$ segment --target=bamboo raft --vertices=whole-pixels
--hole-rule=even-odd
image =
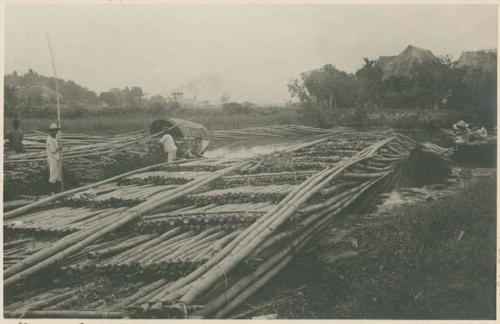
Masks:
[[[283,137],[293,135],[327,135],[339,130],[324,129],[300,125],[274,125],[276,126],[258,127],[253,127],[244,129],[230,130],[219,130],[210,132],[210,138],[215,141],[219,140],[222,141],[227,140],[234,141],[235,139],[240,140],[246,140],[253,139],[257,137]]]
[[[136,168],[161,162],[163,158],[162,154],[158,154],[158,148],[147,144],[152,136],[146,136],[140,130],[123,134],[103,136],[65,133],[63,141],[64,172],[69,174],[65,176],[68,187],[74,187],[82,183],[92,183]],[[25,135],[23,141],[26,152],[21,154],[11,154],[7,151],[7,155],[4,156],[4,186],[10,189],[4,199],[13,199],[21,193],[36,195],[45,194],[48,190],[45,186],[45,180],[48,175],[48,169],[45,150],[47,134],[37,131]],[[339,130],[328,130],[298,125],[278,125],[280,126],[259,127],[237,130],[225,130],[210,132],[211,140],[218,141],[243,141],[263,137],[279,137],[302,136],[306,135],[317,136],[332,134]],[[219,166],[200,165],[199,171],[215,171]],[[164,184],[160,175],[158,178],[145,180],[149,183]],[[175,184],[181,184],[188,180],[179,178]],[[192,169],[190,166],[186,166],[186,170]],[[173,172],[182,171],[174,168]],[[324,162],[313,160],[308,162]],[[138,183],[141,179],[133,179]],[[322,159],[330,160],[329,156]],[[172,185],[175,180],[169,180]]]
[[[12,240],[23,240],[16,235],[34,234],[29,240],[37,240],[37,235],[56,233],[62,238],[28,255],[25,250],[11,251],[9,256],[14,262],[4,270],[5,308],[4,316],[100,318],[117,317],[157,318],[224,318],[281,270],[320,233],[343,215],[370,202],[376,195],[391,190],[415,164],[410,163],[415,151],[424,149],[439,157],[439,150],[422,146],[407,137],[387,132],[356,132],[343,130],[328,132],[329,136],[282,151],[248,160],[205,160],[163,165],[123,176],[98,186],[6,213],[5,231]],[[47,268],[61,278],[57,284],[49,282],[41,288],[19,296],[14,293],[18,287],[40,279]],[[76,199],[85,203],[67,206],[67,202]],[[94,203],[100,196],[107,204]],[[317,161],[307,161],[306,156],[317,157]],[[142,197],[129,204],[123,202]],[[118,291],[111,298],[109,291]],[[110,201],[111,196],[121,201]]]
[[[162,155],[157,153],[150,144],[151,136],[147,136],[138,131],[129,133],[111,136],[94,136],[79,134],[65,134],[62,141],[63,149],[64,168],[63,170],[65,181],[68,187],[74,187],[82,183],[92,183],[139,167],[161,162],[163,159]],[[20,193],[26,193],[34,195],[38,195],[47,193],[46,182],[49,173],[46,155],[46,134],[39,132],[25,135],[25,153],[13,154],[4,155],[4,187],[9,188],[6,199],[13,199]]]
[[[113,151],[122,151],[129,150],[132,146],[145,140],[147,137],[139,132],[122,134],[111,136],[93,136],[81,134],[65,134],[63,140],[65,157],[70,158],[100,155]],[[27,162],[46,161],[46,140],[48,135],[41,132],[37,132],[33,134],[27,134],[24,138],[27,142],[25,146],[25,153],[7,155],[4,159],[4,164]]]

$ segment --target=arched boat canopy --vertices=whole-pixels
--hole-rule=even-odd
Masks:
[[[194,138],[201,137],[206,140],[209,138],[209,133],[207,129],[202,125],[191,121],[181,119],[173,118],[166,118],[162,119],[158,119],[153,122],[150,127],[151,134],[156,134],[162,131],[166,127],[171,129],[167,132],[175,138],[182,138],[187,137]]]
[[[166,128],[171,129],[167,132],[176,140],[188,140],[188,142],[194,143],[191,148],[198,153],[196,154],[202,154],[207,149],[209,142],[209,131],[202,125],[191,121],[175,118],[167,118],[163,119],[158,119],[153,122],[150,127],[150,133],[153,135],[159,133]],[[194,144],[197,148],[194,150]]]

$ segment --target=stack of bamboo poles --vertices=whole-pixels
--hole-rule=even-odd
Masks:
[[[112,312],[105,310],[113,304],[114,295],[110,295],[107,286],[94,283],[84,283],[73,285],[54,288],[37,295],[32,295],[26,298],[13,303],[10,303],[4,307],[4,313],[5,317],[42,318],[123,318],[125,313],[116,311]],[[140,288],[147,284],[140,282],[130,283],[124,287],[122,282],[111,282],[113,286],[120,285],[120,294],[127,296],[135,293]],[[72,309],[80,308],[76,311]]]
[[[408,150],[415,148],[414,142],[397,137],[376,144],[353,157],[331,168],[318,173],[304,182],[271,210],[257,220],[234,239],[223,249],[195,271],[169,285],[163,297],[132,309],[142,316],[160,316],[164,309],[170,309],[172,303],[191,305],[204,305],[202,310],[196,312],[192,316],[213,317],[223,317],[271,278],[291,260],[294,251],[299,250],[337,215],[343,211],[369,190],[383,191],[393,186],[398,177],[398,165],[408,157]],[[234,273],[237,265],[253,257],[262,260],[257,269],[242,276],[238,272]],[[283,227],[300,208],[299,227]],[[324,201],[309,205],[305,204],[309,199],[323,190]],[[228,281],[231,276],[235,282]]]
[[[223,169],[216,171],[205,177],[200,178],[179,186],[174,189],[169,188],[164,191],[158,193],[146,201],[128,209],[124,210],[118,210],[107,220],[97,226],[93,226],[66,236],[62,239],[54,243],[50,248],[34,254],[15,265],[6,269],[4,273],[4,286],[8,287],[18,282],[23,281],[26,277],[31,276],[48,267],[60,262],[72,254],[91,244],[95,241],[124,226],[138,219],[145,214],[180,198],[192,193],[216,179],[241,168],[246,166],[251,162],[240,162],[231,164]],[[4,214],[4,217],[11,217],[20,213],[15,210]],[[31,206],[26,206],[19,209],[26,210]],[[34,203],[34,205],[39,205],[39,203]]]
[[[171,172],[179,172],[183,171],[198,172],[211,172],[220,170],[237,161],[234,160],[224,161],[204,159],[200,161],[195,161],[179,164],[164,167],[163,170]]]
[[[136,132],[119,136],[105,137],[88,136],[77,134],[66,134],[63,140],[64,154],[63,153],[66,184],[71,187],[81,182],[94,182],[121,172],[127,171],[145,164],[152,164],[164,158],[149,152],[148,137]],[[47,192],[46,183],[49,174],[45,149],[46,135],[37,135],[36,140],[41,146],[34,149],[31,145],[27,153],[8,155],[4,156],[4,188],[10,188],[7,192],[7,199],[13,199],[20,193],[37,195]],[[35,142],[32,139],[29,143]]]
[[[168,260],[159,261],[163,259],[158,259],[157,261],[163,262],[163,267],[164,271],[162,275],[165,276],[170,276],[170,278],[174,278],[176,276],[182,275],[186,275],[187,273],[193,273],[204,267],[199,264],[195,264],[189,271],[186,264],[177,260],[176,262],[165,262]],[[170,306],[168,305],[164,307],[163,305],[160,307],[150,300],[145,304],[139,305],[139,308],[134,307],[130,308],[137,312],[137,309],[141,309],[141,314],[144,316],[150,316],[157,313],[161,314],[161,316],[171,316],[166,314],[173,314],[171,313],[179,307],[175,306]],[[346,179],[352,182],[354,178],[360,181],[360,176],[355,172],[351,172],[345,174]],[[272,238],[268,244],[269,246],[261,249],[263,251],[267,251],[267,254],[269,249],[272,245],[269,245],[273,242],[277,242],[280,241],[276,238]],[[156,295],[161,297],[163,295],[168,295],[168,290],[164,287],[157,288],[162,292],[161,296],[158,291]],[[126,255],[136,257],[137,253],[129,251],[125,251],[121,253],[123,253]],[[178,230],[180,231],[179,235],[174,235],[175,238],[181,240],[184,238],[177,237],[180,235],[187,235],[180,229]],[[189,309],[191,311],[196,311],[196,305],[194,304],[189,306],[185,309]],[[158,274],[158,269],[162,269],[162,265],[157,268],[153,267],[148,269],[154,270],[149,274],[154,273],[155,270]],[[255,256],[262,259],[262,254],[255,250]],[[231,280],[236,280],[235,274],[231,271]],[[154,258],[154,254],[146,253],[146,257]],[[212,258],[208,260],[202,261],[204,265],[211,262]],[[283,235],[282,232],[277,238],[287,236],[289,235]],[[328,197],[328,194],[325,190],[324,193],[325,197]],[[302,216],[305,212],[301,209],[300,213]],[[114,272],[121,268],[117,268],[112,268]],[[263,216],[261,217],[253,221],[258,222]],[[84,269],[87,269],[85,264],[81,265]],[[124,268],[122,264],[122,268],[130,270],[126,265]],[[182,280],[187,277],[182,277],[176,280]],[[188,240],[189,236],[185,236],[184,240]],[[330,190],[329,194],[332,194],[333,190]],[[230,241],[226,244],[230,244],[234,241]],[[186,247],[192,247],[189,243]],[[169,252],[170,258],[173,254]],[[85,252],[80,250],[80,255],[81,257],[81,252]],[[193,261],[189,264],[193,265]],[[193,242],[197,240],[196,239],[191,241]],[[232,235],[238,235],[237,233]],[[90,246],[86,247],[90,249]],[[201,301],[200,304],[204,304]],[[174,282],[173,284],[177,283],[178,282]],[[195,235],[200,235],[199,233]],[[157,253],[162,253],[158,251]],[[303,219],[303,216],[300,218]],[[283,244],[283,241],[280,242]],[[196,233],[192,233],[193,235]],[[315,176],[311,177],[314,178]],[[299,227],[302,228],[303,226]],[[188,277],[191,275],[189,274]],[[159,272],[161,274],[162,272]],[[215,229],[210,229],[213,230]]]
[[[225,167],[207,176],[197,179],[170,191],[156,195],[147,201],[136,206],[125,210],[115,209],[116,213],[110,213],[111,217],[99,225],[91,226],[69,235],[54,243],[50,248],[41,251],[30,256],[6,270],[4,284],[7,288],[16,283],[24,281],[26,277],[31,277],[40,271],[60,262],[70,256],[125,225],[138,219],[149,212],[168,206],[169,202],[176,200],[200,189],[217,179],[225,175],[250,166],[250,162],[231,163],[231,161],[223,160],[218,163]],[[114,177],[108,180],[76,189],[47,198],[4,214],[4,219],[13,219],[25,212],[74,193],[78,192],[111,182],[138,172],[129,172],[123,175]],[[318,143],[326,139],[321,139],[298,145],[288,150],[293,150]],[[146,171],[167,165],[163,163],[158,165],[144,168],[138,171]],[[175,162],[171,164],[184,163],[190,163],[186,162]],[[213,164],[216,168],[220,166]]]
[[[212,204],[201,207],[187,208],[164,213],[159,213],[142,217],[142,222],[137,225],[144,231],[158,231],[169,230],[175,227],[180,227],[187,230],[193,230],[197,231],[209,228],[213,228],[221,230],[233,230],[245,227],[267,212],[274,205],[269,202],[261,202],[259,203],[227,204],[221,205]]]
[[[265,204],[251,216],[243,215],[239,227],[219,228],[220,223],[231,222],[242,211],[251,210],[253,204],[244,206],[244,210],[223,203],[217,206],[213,200],[205,207],[183,205],[166,212],[153,212],[159,208],[189,195],[211,192],[210,184],[224,177],[241,176],[233,174],[256,167],[262,158],[255,161],[234,163],[207,176],[199,178],[154,196],[139,205],[111,214],[118,217],[105,224],[88,228],[70,235],[50,248],[35,254],[6,270],[4,285],[8,288],[56,262],[64,262],[67,270],[95,269],[110,275],[115,271],[124,270],[127,274],[145,272],[158,278],[155,282],[143,286],[135,293],[107,310],[114,311],[128,309],[134,317],[171,317],[182,316],[223,317],[269,280],[288,264],[296,250],[300,251],[313,237],[362,198],[393,188],[401,175],[401,164],[410,157],[409,152],[417,147],[416,143],[402,136],[397,136],[378,142],[376,133],[370,141],[367,134],[348,134],[341,140],[324,139],[290,149],[288,153],[279,155],[283,158],[299,156],[310,147],[318,147],[314,153],[321,156],[325,143],[330,142],[340,148],[342,141],[366,137],[371,145],[356,154],[309,176],[278,202]],[[123,237],[118,241],[100,241],[119,227],[142,218],[136,225],[141,233]],[[264,186],[255,186],[255,192],[266,190]],[[145,227],[144,223],[161,223],[156,226]],[[200,223],[213,225],[196,227]]]
[[[277,126],[257,127],[235,130],[223,130],[211,131],[210,136],[211,140],[246,140],[258,137],[280,137],[296,135],[328,135],[340,131],[340,129],[323,129],[300,125],[275,125]]]
[[[251,202],[262,202],[267,201],[276,202],[280,200],[293,190],[295,186],[288,184],[284,184],[282,185],[254,186],[244,186],[225,189],[217,189],[196,194],[186,196],[185,201],[192,204],[199,205],[206,205],[212,203],[225,204]]]
[[[123,173],[119,175],[87,185],[62,192],[54,195],[36,200],[28,204],[12,210],[4,211],[3,220],[12,219],[29,211],[37,209],[44,208],[50,204],[56,206],[59,200],[63,199],[72,195],[80,194],[86,191],[92,191],[96,188],[104,188],[109,187],[113,188],[117,186],[116,182],[125,177],[144,172],[157,169],[166,166],[164,165],[169,165],[188,162],[194,160],[179,160],[171,162],[164,162],[147,166],[142,168]],[[94,193],[90,193],[91,196],[94,196]]]
[[[82,283],[75,285],[58,287],[36,294],[30,294],[25,298],[14,303],[10,303],[4,307],[4,316],[8,318],[20,317],[25,318],[123,318],[127,314],[122,310],[126,307],[132,307],[151,297],[159,296],[164,289],[163,285],[167,279],[159,279],[151,281],[128,281],[125,286],[122,281],[106,282],[104,286],[93,283]],[[172,309],[167,318],[183,318],[186,311],[190,313],[200,309],[200,306],[188,306],[184,308]],[[120,295],[109,294],[110,287],[113,291],[120,290]]]
[[[37,211],[22,216],[15,219],[4,221],[4,229],[22,233],[30,233],[34,234],[51,233],[61,235],[65,235],[95,226],[99,226],[107,223],[113,219],[117,219],[116,212],[124,209],[122,208],[114,208],[93,210],[89,208],[82,208],[60,207],[59,208]]]
[[[65,198],[62,202],[64,205],[76,207],[87,206],[97,208],[119,207],[126,206],[133,206],[145,201],[158,193],[166,191],[177,187],[173,185],[155,186],[157,185],[130,185],[128,186],[122,186],[108,187],[101,189],[97,188],[94,190],[85,191]]]
[[[195,179],[195,178],[205,176],[209,173],[205,172],[183,171],[176,172],[160,171],[151,171],[126,177],[122,179],[117,183],[120,185],[129,185],[133,184],[138,185],[150,184],[161,185],[169,185],[184,184]]]
[[[65,134],[64,141],[65,150],[64,151],[64,158],[69,159],[88,156],[99,156],[113,152],[124,151],[128,151],[131,149],[141,147],[140,143],[148,137],[138,133],[133,134],[110,137],[106,139],[102,138],[98,143],[94,142],[95,136],[79,135],[79,140],[75,143],[74,139],[75,135]],[[41,146],[35,152],[10,155],[4,158],[4,164],[28,162],[46,161],[46,146],[44,144],[48,136],[44,135],[40,135]]]
[[[86,145],[91,145],[102,144],[121,139],[125,137],[130,138],[138,138],[141,136],[140,131],[136,131],[127,133],[115,135],[101,136],[82,134],[65,133],[64,138],[65,146],[69,148],[79,147]],[[37,131],[25,134],[23,140],[23,145],[26,153],[39,153],[46,149],[46,141],[48,134]]]
[[[30,237],[15,238],[10,240],[6,240],[3,245],[4,248],[3,253],[3,267],[4,269],[20,261],[35,252],[41,249],[44,246],[41,244],[34,244],[34,239]]]
[[[248,185],[257,186],[264,186],[272,184],[276,185],[281,184],[299,184],[317,172],[313,171],[295,171],[293,172],[287,172],[265,173],[241,175],[228,176],[218,179],[213,183],[213,187],[218,188],[230,188]]]
[[[293,158],[294,163],[295,162],[301,163],[308,162],[312,162],[324,164],[333,164],[339,162],[342,158],[339,156],[297,156]]]
[[[371,139],[366,138],[366,139],[361,140],[356,136],[343,136],[345,137],[331,138],[325,142],[319,144],[312,147],[307,147],[293,153],[295,158],[300,157],[348,157],[352,156],[361,150],[369,146],[374,142],[376,142],[378,137],[375,137]]]
[[[66,261],[63,269],[73,274],[78,271],[88,274],[92,273],[114,275],[124,275],[138,273],[149,278],[157,277],[175,279],[179,278],[191,272],[206,261],[212,255],[231,240],[237,234],[211,228],[196,232],[179,228],[174,228],[161,235],[151,234],[146,234],[124,240],[102,243],[98,246],[89,247]]]
[[[257,174],[270,172],[272,173],[310,171],[311,172],[321,170],[330,167],[345,158],[353,155],[377,140],[376,136],[371,140],[367,140],[362,142],[358,140],[359,134],[347,132],[339,136],[330,137],[326,140],[318,143],[316,145],[303,147],[289,152],[286,151],[268,155],[262,159],[255,165],[249,168],[242,170],[241,174]]]
[[[303,171],[318,171],[324,169],[328,167],[329,163],[314,162],[302,161],[296,161],[292,159],[283,159],[274,156],[261,160],[260,163],[248,169],[242,171],[243,174],[270,173],[286,172]]]

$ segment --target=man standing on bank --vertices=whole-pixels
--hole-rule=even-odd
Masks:
[[[13,122],[13,128],[6,136],[7,141],[8,139],[8,148],[16,153],[24,153],[23,138],[24,135],[22,130],[20,128],[20,122],[17,118]]]
[[[47,145],[47,159],[48,161],[50,174],[49,179],[49,184],[52,195],[58,192],[62,179],[61,174],[62,170],[61,165],[61,159],[60,153],[62,148],[57,139],[56,138],[60,128],[56,123],[51,123],[49,130],[48,128],[49,134],[46,141]]]
[[[167,156],[167,162],[171,162],[175,160],[177,149],[177,147],[173,138],[170,134],[166,133],[165,133],[159,142],[163,144],[164,151]]]

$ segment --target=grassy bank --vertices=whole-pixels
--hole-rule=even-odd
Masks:
[[[326,261],[325,254],[331,253],[332,246],[327,244],[306,256],[300,257],[272,284],[252,299],[253,307],[269,304],[251,315],[275,313],[284,318],[366,318],[389,319],[495,319],[496,235],[496,183],[494,179],[484,179],[478,182],[469,184],[464,190],[448,198],[412,207],[394,209],[387,222],[377,226],[372,223],[361,224],[343,242],[356,242],[355,257],[347,258],[331,263]],[[288,302],[274,303],[287,296]]]
[[[200,123],[210,130],[229,129],[235,129],[259,126],[263,126],[283,124],[305,124],[302,120],[298,110],[293,108],[278,108],[270,110],[259,110],[253,111],[247,114],[229,114],[219,109],[184,109],[171,113],[135,112],[125,112],[90,114],[72,118],[64,118],[64,111],[63,114],[63,125],[67,132],[75,133],[96,134],[94,135],[107,134],[117,134],[137,130],[148,129],[152,121],[159,118],[172,117],[185,119]],[[22,128],[27,132],[35,130],[44,130],[54,121],[56,117],[54,112],[53,116],[41,116],[38,118],[21,118]],[[5,129],[11,129],[12,119],[7,117],[4,121]]]

